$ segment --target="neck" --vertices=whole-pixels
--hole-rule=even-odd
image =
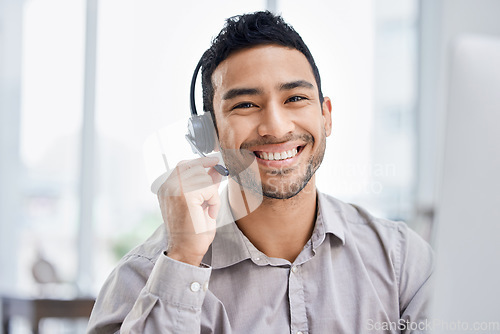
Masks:
[[[316,218],[317,194],[313,175],[309,182],[300,193],[289,199],[278,199],[263,197],[262,203],[258,206],[258,199],[249,191],[243,192],[241,187],[231,179],[228,186],[230,204],[240,229],[245,235],[258,249],[269,257],[282,258],[293,262],[310,238],[313,230]],[[248,208],[259,206],[248,214]]]

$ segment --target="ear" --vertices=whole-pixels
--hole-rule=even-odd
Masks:
[[[332,131],[332,120],[331,116],[332,110],[332,105],[331,101],[329,97],[324,97],[324,100],[322,104],[322,113],[324,125],[326,136],[330,135]]]

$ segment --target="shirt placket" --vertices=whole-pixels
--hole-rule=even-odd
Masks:
[[[301,265],[292,265],[290,269],[289,278],[289,298],[291,321],[291,334],[304,334],[308,333],[308,327],[306,310],[306,306],[304,298],[304,288],[303,279],[301,273]]]

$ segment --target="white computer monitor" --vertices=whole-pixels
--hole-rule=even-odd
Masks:
[[[500,322],[500,37],[469,35],[464,35],[456,39],[451,56],[448,90],[449,98],[447,110],[442,170],[439,187],[439,202],[437,208],[435,243],[437,254],[437,270],[435,276],[435,289],[432,318],[450,322],[450,326],[457,326],[459,321],[464,326],[473,326],[475,322]],[[454,332],[454,330],[438,330],[434,332]]]

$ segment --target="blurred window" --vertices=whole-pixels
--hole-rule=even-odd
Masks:
[[[30,290],[34,289],[31,265],[39,255],[53,262],[61,278],[65,280],[75,280],[76,276],[78,213],[78,188],[83,82],[85,4],[84,0],[31,0],[24,3],[23,52],[22,62],[21,133],[22,189],[23,199],[22,206],[23,224],[14,227],[22,230],[20,242],[16,253],[19,257],[18,285],[21,290]]]
[[[215,2],[190,0],[173,2],[161,0],[100,0],[99,4],[97,48],[96,111],[96,170],[93,231],[95,243],[89,246],[88,255],[93,257],[95,293],[121,256],[143,240],[162,222],[155,196],[150,192],[143,162],[142,144],[153,131],[189,115],[189,85],[194,67],[214,36],[222,28],[225,18],[236,14],[265,9],[266,1],[222,0]],[[323,92],[333,100],[333,135],[329,138],[324,163],[318,174],[318,188],[343,200],[362,205],[379,215],[394,219],[410,219],[415,169],[414,111],[415,107],[417,0],[390,1],[386,0],[313,1],[306,4],[300,0],[269,1],[302,36],[314,55],[323,80]],[[30,265],[40,253],[51,262],[64,280],[75,280],[77,267],[79,185],[84,65],[85,0],[31,0],[24,3],[24,15],[21,140],[23,208],[23,223],[13,227],[22,231],[17,253],[19,259],[18,284],[20,288],[33,289]]]

